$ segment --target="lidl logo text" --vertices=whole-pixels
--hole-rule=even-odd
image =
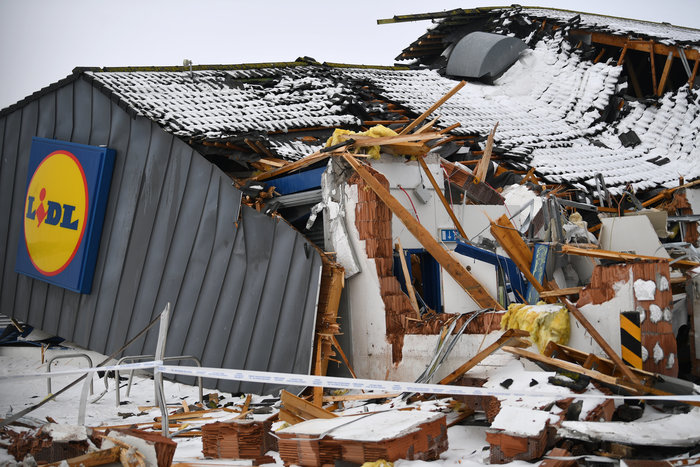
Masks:
[[[26,219],[37,219],[37,226],[40,226],[44,221],[49,225],[58,225],[61,220],[60,227],[73,230],[77,230],[79,221],[71,219],[75,210],[75,206],[60,203],[53,201],[47,201],[47,208],[44,207],[44,202],[46,195],[46,189],[42,188],[40,194],[40,203],[38,208],[34,209],[34,197],[28,196],[27,201],[28,209],[26,215]]]

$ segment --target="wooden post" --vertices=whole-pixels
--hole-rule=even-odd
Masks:
[[[487,174],[489,162],[490,162],[494,140],[496,130],[498,126],[498,121],[494,126],[487,139],[487,142],[482,157],[475,170],[474,175],[479,181],[483,180]]]
[[[532,262],[532,253],[523,240],[519,233],[515,228],[506,215],[504,214],[496,221],[491,221],[491,233],[508,255],[514,262],[520,271],[521,271],[539,294],[546,290],[541,283],[534,277],[530,270]],[[542,297],[547,301],[551,303],[557,300],[552,297]]]
[[[396,249],[399,255],[399,258],[402,269],[405,284],[411,304],[416,314],[416,319],[421,319],[420,310],[415,294],[413,286],[411,282],[411,278],[405,258],[404,251],[402,247],[399,239],[397,238]]]
[[[692,73],[690,78],[689,79],[688,83],[690,88],[692,89],[694,85],[695,79],[697,75],[699,65],[700,61],[700,58],[697,58],[695,61]]]
[[[447,93],[427,110],[411,123],[402,130],[399,134],[402,135],[406,134],[416,127],[431,114],[445,102],[460,90],[466,83],[466,81],[461,81],[451,90]]]
[[[455,227],[463,238],[467,240],[467,236],[460,223],[444,195],[441,187],[439,187],[437,183],[429,169],[423,157],[419,156],[417,158],[419,163],[437,194],[453,223]]]
[[[624,63],[624,59],[628,48],[628,42],[625,42],[619,58],[617,62],[617,66],[619,66],[623,64]]]
[[[672,65],[673,59],[673,52],[669,52],[668,56],[667,56],[666,60],[659,85],[656,94],[660,97],[664,91],[664,90],[670,70]]]
[[[657,89],[657,82],[655,64],[655,60],[654,43],[653,41],[649,41],[649,47],[650,59],[652,79],[652,89],[655,90]]]
[[[434,258],[481,308],[491,308],[497,310],[503,310],[502,306],[491,296],[483,285],[475,278],[433,238],[433,237],[380,183],[349,153],[343,153],[343,157],[353,168],[367,184],[401,221],[407,228]]]
[[[317,335],[317,341],[314,374],[318,376],[322,376],[321,366],[322,358],[322,344],[325,336]],[[313,389],[313,402],[315,406],[321,407],[323,402],[323,387],[315,386]]]

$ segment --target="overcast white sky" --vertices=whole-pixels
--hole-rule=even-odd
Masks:
[[[196,64],[229,64],[274,61],[291,61],[300,56],[309,56],[321,61],[382,65],[391,65],[395,56],[429,27],[430,21],[377,26],[376,20],[397,15],[512,3],[480,1],[357,0],[342,2],[314,0],[279,1],[249,0],[0,0],[0,109],[70,74],[75,66],[121,66],[180,65],[186,57]],[[530,4],[634,18],[700,28],[700,0],[537,0]]]

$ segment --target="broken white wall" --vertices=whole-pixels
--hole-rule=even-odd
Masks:
[[[621,347],[620,322],[620,311],[634,311],[634,293],[632,271],[630,270],[629,280],[616,282],[613,286],[615,297],[608,301],[597,305],[589,304],[579,307],[580,311],[599,333],[615,352],[620,353]],[[568,346],[587,353],[593,353],[598,356],[608,358],[607,354],[603,350],[594,340],[576,318],[571,317],[571,334]]]
[[[440,240],[440,229],[455,229],[453,222],[430,182],[417,161],[383,154],[380,160],[371,160],[372,167],[386,176],[390,185],[390,192],[408,211],[417,216],[422,226],[432,234],[434,238]],[[495,219],[504,214],[517,212],[518,207],[469,205],[458,204],[451,207],[470,241],[482,236],[494,241],[489,229],[489,217]],[[480,309],[477,305],[445,270],[441,268],[442,301],[445,313],[461,313]],[[497,276],[495,266],[454,253],[455,258],[466,267],[487,290],[493,296],[497,296]],[[394,241],[399,238],[404,249],[423,247],[398,218],[393,215],[392,222]],[[443,172],[437,155],[429,155],[424,159],[439,188],[444,186]],[[453,242],[442,243],[446,249],[453,250],[457,245]],[[422,201],[427,198],[427,202]],[[503,251],[498,252],[503,255]]]
[[[601,218],[602,225],[599,237],[600,244],[602,249],[621,252],[627,252],[635,254],[670,258],[667,252],[660,242],[655,230],[650,221],[646,216],[629,216],[627,217],[617,217]]]

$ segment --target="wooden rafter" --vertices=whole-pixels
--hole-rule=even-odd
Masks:
[[[652,47],[649,46],[650,41],[642,40],[634,40],[627,36],[622,36],[601,32],[592,32],[584,30],[572,30],[571,35],[590,35],[592,42],[599,44],[624,48],[627,43],[627,49],[640,51],[648,53],[653,50],[653,53],[666,56],[669,53],[673,53],[674,57],[679,57],[679,53],[676,46],[670,46],[663,44],[652,42]],[[700,51],[693,48],[687,47],[684,51],[688,60],[697,60],[700,56]]]

